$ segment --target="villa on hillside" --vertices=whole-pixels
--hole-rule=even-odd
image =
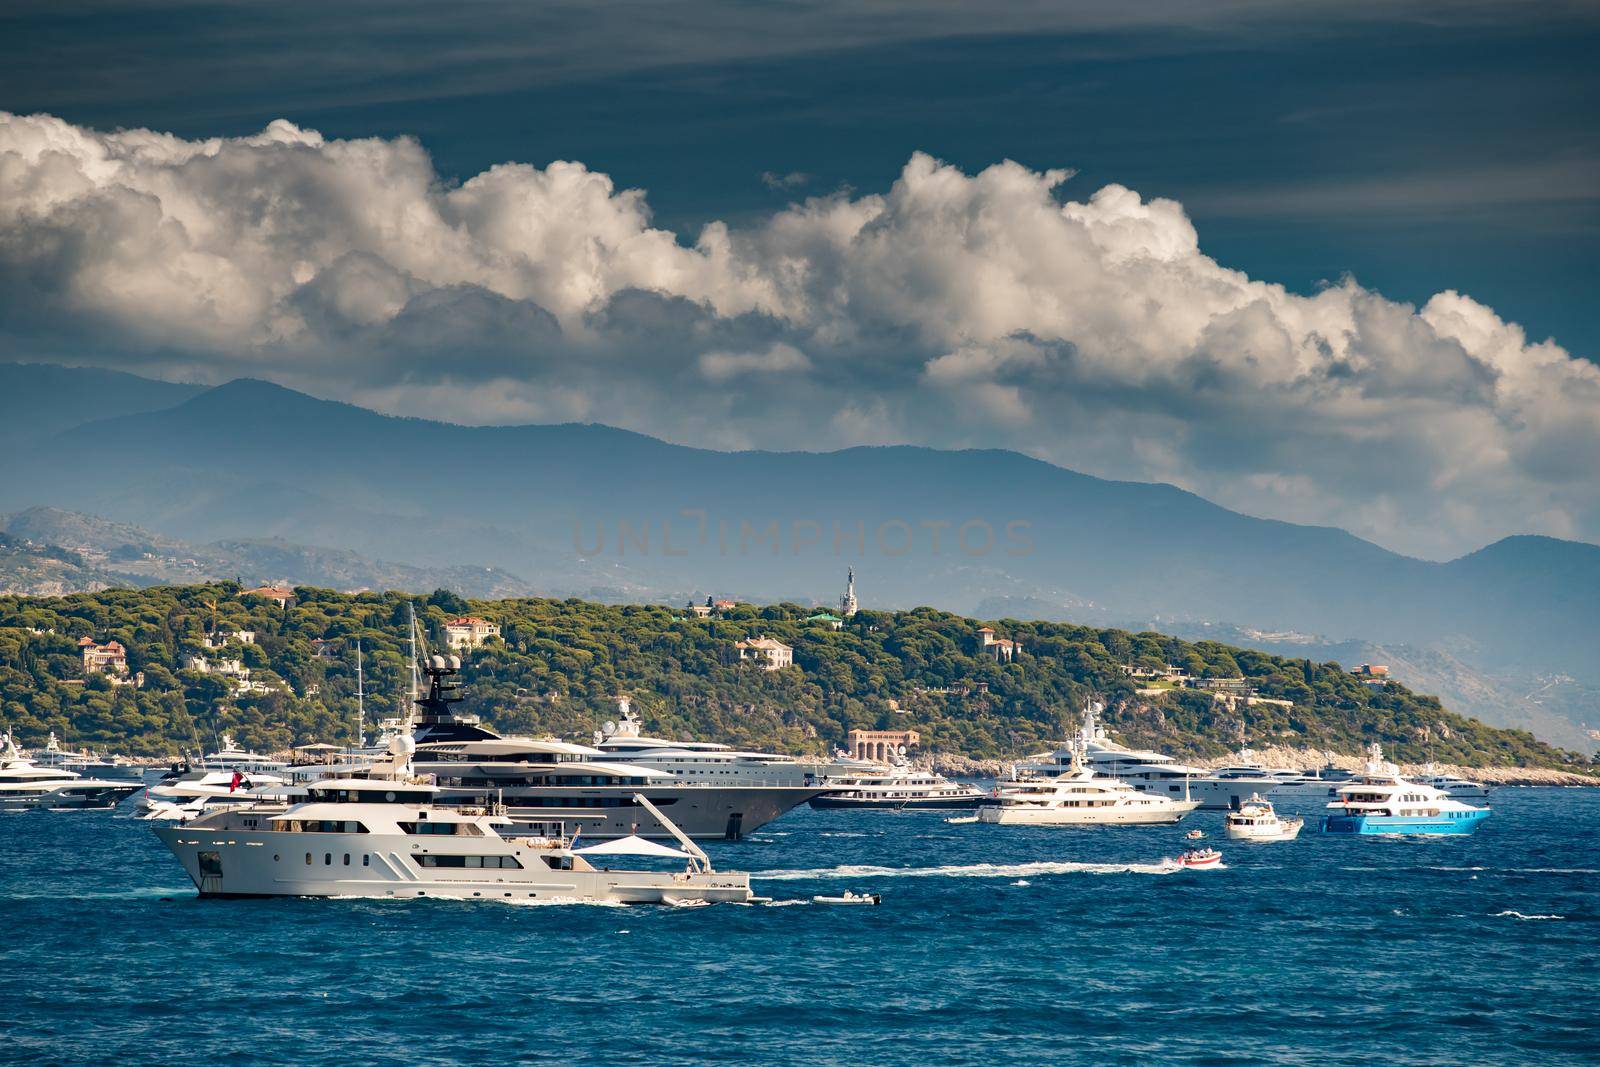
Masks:
[[[920,744],[920,735],[915,731],[888,731],[853,729],[847,733],[847,749],[853,758],[881,762],[886,762],[908,753]]]
[[[1020,642],[997,637],[993,628],[985,626],[978,629],[979,652],[990,656],[1000,663],[1011,663],[1022,647]]]
[[[471,616],[464,616],[447,621],[442,627],[445,643],[453,650],[459,651],[479,648],[490,638],[500,638],[501,630],[499,624]]]
[[[241,591],[239,597],[256,597],[268,600],[281,609],[291,607],[296,602],[296,597],[291,589],[276,586],[264,585],[252,589]]]
[[[206,634],[202,640],[204,647],[211,650],[223,648],[233,640],[241,644],[254,644],[256,636],[255,631],[241,630],[235,631],[218,631]]]
[[[213,674],[238,679],[248,679],[250,675],[249,670],[240,659],[217,658],[213,660],[201,655],[189,655],[183,659],[184,668],[202,674]]]
[[[83,668],[85,675],[96,673],[118,676],[126,676],[128,672],[125,647],[113,639],[101,645],[91,638],[85,637],[78,642],[81,651]]]
[[[1385,665],[1376,665],[1363,663],[1351,673],[1360,678],[1363,684],[1374,686],[1385,686],[1389,680],[1389,667]]]
[[[757,638],[739,641],[736,645],[741,661],[759,661],[764,670],[777,670],[793,665],[793,648],[781,642],[763,635]]]
[[[844,620],[828,612],[820,612],[807,618],[805,622],[809,624],[819,624],[826,625],[837,631],[842,629]]]

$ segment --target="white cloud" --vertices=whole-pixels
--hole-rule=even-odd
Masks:
[[[865,440],[1014,447],[1101,476],[1166,479],[1255,514],[1346,526],[1398,548],[1443,555],[1519,529],[1600,538],[1600,370],[1453,291],[1413,309],[1346,279],[1305,297],[1222,266],[1205,255],[1182,205],[1111,185],[1078,202],[1060,196],[1071,172],[1000,163],[971,176],[918,153],[886,194],[810,198],[747,228],[709,224],[691,242],[651,225],[646,198],[577,163],[497,166],[454,187],[441,181],[413,139],[334,141],[279,121],[255,137],[192,142],[148,131],[94,132],[45,116],[0,116],[0,279],[11,344],[114,351],[129,369],[226,377],[246,371],[401,412],[477,420],[594,418],[697,444],[816,447],[818,426],[831,426],[842,444]]]
[[[721,383],[744,374],[775,374],[800,373],[810,368],[810,362],[804,353],[787,344],[775,343],[762,352],[739,352],[713,351],[702,354],[698,361],[701,374],[711,382]]]

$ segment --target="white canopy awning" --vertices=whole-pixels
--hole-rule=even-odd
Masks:
[[[577,854],[585,856],[624,855],[636,855],[683,859],[691,858],[689,854],[678,849],[645,839],[636,835],[625,837],[575,850]]]

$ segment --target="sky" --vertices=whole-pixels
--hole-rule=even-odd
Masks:
[[[1590,291],[1600,272],[1600,15],[1587,4],[934,3],[439,3],[20,3],[0,17],[0,357],[104,365],[160,377],[213,382],[248,374],[386,410],[475,423],[597,421],[705,447],[827,448],[867,442],[1013,448],[1098,476],[1172,482],[1249,514],[1339,526],[1401,551],[1444,559],[1518,531],[1600,541],[1600,329]]]

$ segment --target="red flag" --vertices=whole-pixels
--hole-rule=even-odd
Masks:
[[[234,791],[239,787],[243,780],[243,774],[235,768],[230,785],[230,792]]]

